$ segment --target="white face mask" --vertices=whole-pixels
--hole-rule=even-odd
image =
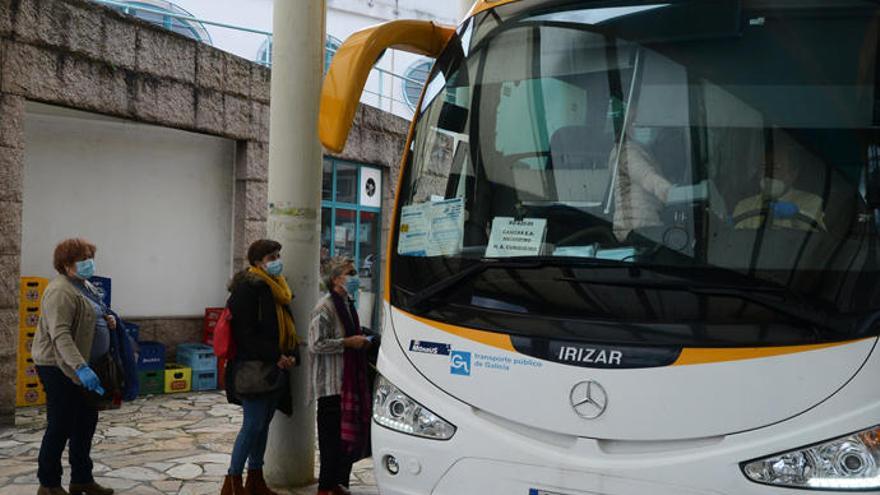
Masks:
[[[782,196],[790,189],[788,184],[778,179],[769,177],[765,177],[761,179],[761,187],[764,192],[768,194],[771,198],[776,199]]]
[[[640,144],[644,146],[650,146],[655,142],[656,134],[653,129],[649,128],[633,128],[633,136],[636,141]]]

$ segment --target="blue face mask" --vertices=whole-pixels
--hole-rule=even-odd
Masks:
[[[95,264],[94,259],[88,259],[83,261],[79,261],[75,263],[76,273],[77,277],[84,280],[91,278],[95,273]]]
[[[345,288],[349,295],[354,298],[359,290],[360,284],[359,278],[356,276],[350,276],[346,283]]]
[[[266,270],[269,275],[277,277],[282,273],[283,269],[283,262],[279,259],[272,261],[268,262],[266,266]]]

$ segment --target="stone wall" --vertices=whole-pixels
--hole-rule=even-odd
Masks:
[[[234,253],[239,260],[249,242],[265,234],[270,71],[258,65],[83,0],[0,0],[0,385],[0,423],[10,421],[13,404],[17,346],[17,300],[21,244],[22,190],[25,102],[29,100],[232,139],[237,141]],[[200,325],[174,325],[166,321],[164,325],[151,325],[156,336],[176,342],[200,337]]]
[[[0,425],[13,420],[18,326],[18,286],[21,248],[25,101],[34,101],[232,139],[237,142],[234,202],[234,267],[244,266],[246,246],[266,234],[270,71],[264,67],[84,0],[0,0]],[[390,211],[398,161],[407,130],[405,121],[368,107],[360,109],[348,147],[336,157],[385,167],[385,207]],[[177,343],[201,339],[201,318],[139,320],[142,338],[167,343],[171,356]]]
[[[167,358],[173,360],[176,353],[176,346],[183,343],[201,342],[203,334],[203,318],[199,317],[192,318],[158,318],[134,319],[130,322],[139,325],[139,339],[143,341],[153,341],[160,342],[166,346]]]

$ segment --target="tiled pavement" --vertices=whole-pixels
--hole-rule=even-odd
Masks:
[[[97,481],[103,485],[114,488],[118,494],[147,495],[170,494],[185,494],[189,495],[218,494],[222,478],[226,471],[233,442],[241,422],[241,408],[227,404],[223,393],[210,393],[169,395],[138,399],[119,410],[101,413],[92,453]],[[36,462],[45,422],[45,414],[42,408],[20,409],[15,428],[0,429],[0,495],[33,495],[37,492]],[[377,495],[370,459],[355,465],[351,481],[353,493],[357,495]],[[314,495],[317,489],[312,486],[281,493],[292,495]],[[65,454],[65,476],[69,472]]]

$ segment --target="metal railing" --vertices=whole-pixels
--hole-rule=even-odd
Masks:
[[[424,81],[417,80],[377,67],[373,67],[370,78],[376,81],[376,90],[365,87],[361,101],[376,107],[408,118],[412,116],[413,110],[410,103],[395,96],[395,81],[399,81],[402,88],[407,84],[416,84],[420,88],[424,85]],[[130,9],[140,12],[162,16],[197,25],[205,25],[258,35],[264,37],[263,46],[271,47],[273,37],[271,32],[219,22],[157,8],[151,8],[141,3],[133,5],[129,2],[118,0],[92,0],[93,2],[121,9]],[[262,59],[258,56],[249,59],[254,62],[271,67],[271,57],[266,56]],[[330,56],[325,59],[331,60],[336,50],[326,47]],[[197,39],[197,41],[212,44],[210,40]],[[385,91],[385,84],[389,84],[389,90]]]
[[[129,2],[118,0],[92,0],[93,2],[110,6],[133,9],[138,11],[161,15],[185,21],[192,22],[240,31],[264,35],[271,37],[272,33],[260,30],[233,25],[194,17],[194,16],[171,12],[161,9],[153,9],[141,4],[133,5]]]

